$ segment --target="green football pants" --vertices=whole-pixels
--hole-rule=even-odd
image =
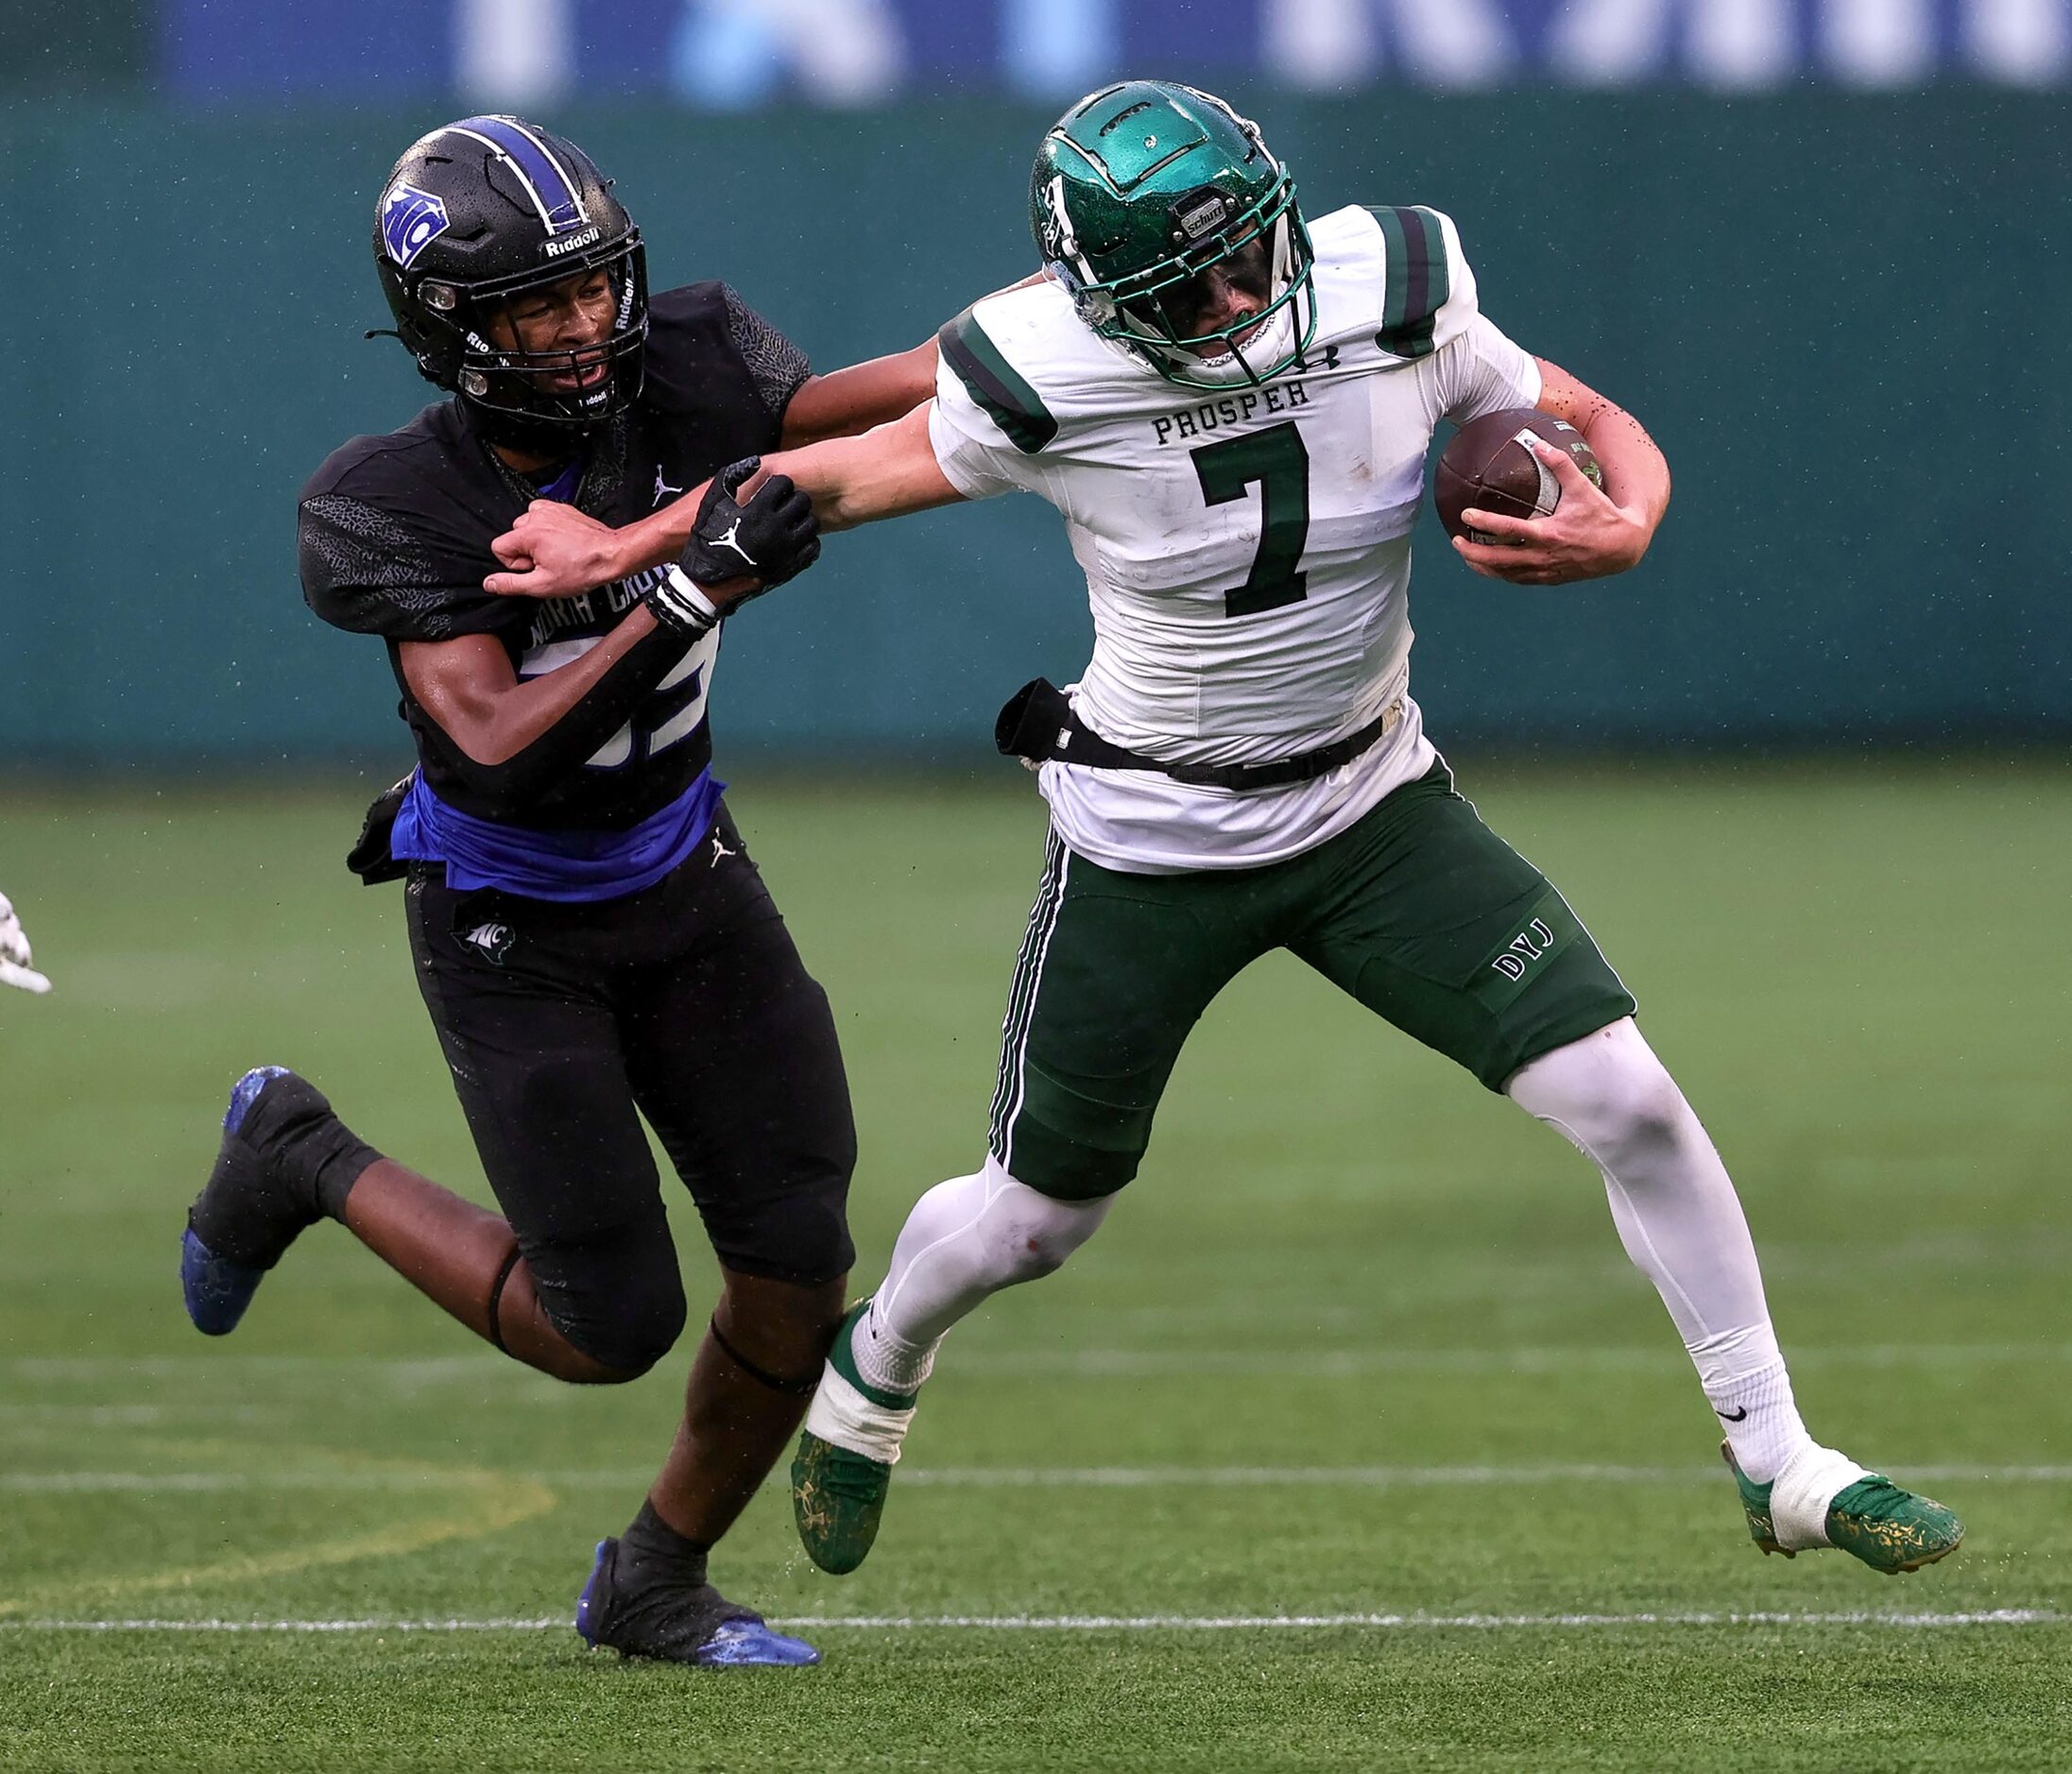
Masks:
[[[1404,1032],[1455,1060],[1496,1091],[1526,1062],[1635,1013],[1634,999],[1548,878],[1485,826],[1443,765],[1391,793],[1349,830],[1304,854],[1264,867],[1153,876],[1113,872],[1070,852],[1054,833],[1010,991],[989,1139],[993,1156],[1018,1180],[1054,1198],[1080,1201],[1111,1193],[1133,1179],[1147,1147],[1157,1104],[1187,1035],[1222,987],[1258,956],[1285,947]]]

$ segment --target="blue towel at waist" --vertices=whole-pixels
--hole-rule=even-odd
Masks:
[[[625,896],[655,884],[683,862],[710,832],[726,785],[706,769],[681,796],[634,827],[621,831],[536,830],[478,819],[440,800],[417,775],[396,818],[390,845],[397,859],[445,863],[447,886],[463,892],[494,887],[529,898],[566,902],[598,901]]]

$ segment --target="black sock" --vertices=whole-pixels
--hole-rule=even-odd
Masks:
[[[292,1073],[266,1083],[242,1128],[246,1143],[258,1152],[276,1177],[290,1181],[315,1211],[342,1222],[346,1199],[357,1178],[383,1154],[354,1134],[335,1114],[325,1095],[307,1080]]]
[[[281,1123],[271,1136],[270,1151],[286,1174],[306,1179],[318,1209],[331,1219],[343,1222],[346,1198],[360,1175],[383,1155],[353,1134],[313,1087],[308,1088],[312,1100],[302,1112]]]
[[[642,1508],[620,1538],[620,1569],[641,1579],[694,1586],[706,1583],[709,1545],[678,1534],[656,1511],[651,1502],[643,1502]]]
[[[384,1155],[360,1140],[340,1123],[335,1124],[336,1146],[319,1161],[315,1185],[318,1205],[326,1216],[343,1224],[347,1196],[362,1173]]]

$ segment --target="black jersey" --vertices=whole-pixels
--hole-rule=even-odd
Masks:
[[[300,574],[306,602],[328,623],[385,639],[427,789],[462,812],[542,830],[624,830],[683,795],[711,762],[706,706],[718,632],[698,639],[626,725],[579,769],[539,789],[518,813],[488,807],[468,786],[454,743],[417,702],[401,674],[399,643],[490,633],[504,644],[521,676],[537,675],[578,657],[619,622],[646,586],[642,574],[574,599],[545,601],[492,596],[481,582],[500,567],[489,547],[538,494],[534,486],[493,454],[466,403],[455,399],[428,408],[397,433],[353,439],[329,457],[303,490],[300,517]],[[640,519],[734,460],[778,448],[785,407],[810,373],[806,356],[722,283],[704,281],[653,297],[642,392],[635,404],[588,440],[573,504],[615,528]]]

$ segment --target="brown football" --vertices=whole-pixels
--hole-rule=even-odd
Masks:
[[[1594,453],[1579,431],[1565,421],[1533,408],[1514,408],[1487,415],[1462,427],[1447,443],[1435,469],[1434,496],[1440,518],[1448,534],[1479,543],[1497,543],[1498,537],[1470,530],[1464,521],[1464,511],[1472,508],[1498,515],[1528,519],[1550,514],[1560,503],[1560,482],[1519,439],[1528,431],[1567,451],[1595,486],[1602,486],[1601,471]]]

